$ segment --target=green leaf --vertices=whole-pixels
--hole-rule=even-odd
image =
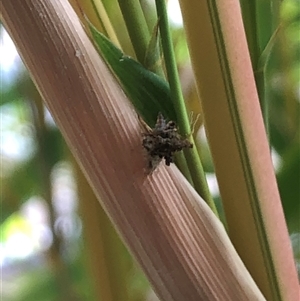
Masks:
[[[1,178],[2,184],[2,189],[0,198],[2,213],[0,217],[0,224],[15,211],[17,210],[20,205],[34,195],[44,195],[44,180],[41,174],[41,162],[37,153],[35,153],[31,158],[26,161],[16,165],[16,169],[7,176]],[[44,132],[44,141],[43,156],[45,161],[51,167],[64,158],[64,146],[61,135],[57,128],[51,128]]]
[[[170,94],[170,90],[167,82],[154,73],[146,69],[139,63],[130,57],[123,54],[121,50],[116,47],[89,22],[88,23],[96,44],[100,53],[116,76],[135,108],[149,126],[154,126],[159,111],[160,112],[169,119],[177,121]]]
[[[159,38],[158,21],[157,23],[153,29],[151,36],[151,37],[147,50],[144,62],[144,66],[145,66],[150,70],[154,72],[156,71],[154,70],[162,70],[162,60],[159,46],[160,46],[159,42]],[[163,72],[162,74],[159,75],[163,75]]]
[[[0,106],[4,105],[13,101],[17,100],[21,98],[21,96],[19,92],[16,88],[16,85],[11,85],[13,86],[5,87],[1,87],[0,92]]]
[[[283,154],[282,160],[283,164],[280,169],[277,176],[278,185],[283,207],[290,233],[296,232],[300,232],[300,226],[299,222],[300,210],[299,202],[300,196],[299,184],[300,174],[300,145],[296,139],[290,147],[284,155]]]

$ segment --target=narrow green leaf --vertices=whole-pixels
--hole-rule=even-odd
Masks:
[[[176,121],[176,116],[171,99],[169,86],[167,82],[154,73],[144,68],[142,65],[123,53],[115,46],[89,22],[88,23],[93,36],[100,53],[119,80],[123,88],[136,109],[148,125],[154,127],[158,113],[160,112],[169,119]]]
[[[158,22],[157,23],[154,27],[152,32],[150,41],[147,49],[145,58],[144,62],[144,66],[148,69],[154,72],[156,70],[160,72],[159,75],[164,76],[162,68],[162,59],[160,51],[159,43],[159,39]]]

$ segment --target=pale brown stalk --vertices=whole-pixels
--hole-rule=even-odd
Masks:
[[[162,165],[150,175],[144,170],[147,165],[141,145],[141,125],[134,110],[87,37],[74,11],[66,0],[51,0],[47,1],[33,0],[1,0],[1,18],[16,44],[23,59],[46,103],[95,192],[98,198],[132,252],[144,270],[161,300],[168,301],[231,300],[265,300],[237,255],[222,225],[203,201],[174,165],[168,168]]]
[[[268,300],[280,300],[299,301],[299,287],[293,255],[278,190],[259,102],[238,0],[211,0],[207,1],[189,0],[180,0],[192,64],[201,101],[205,121],[206,129],[227,221],[230,237],[240,256],[258,285]]]

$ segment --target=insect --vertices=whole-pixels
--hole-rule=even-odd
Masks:
[[[175,152],[183,150],[185,148],[192,148],[193,144],[189,142],[189,140],[182,137],[179,133],[175,121],[168,121],[168,123],[161,113],[159,111],[155,127],[152,129],[143,122],[147,132],[143,133],[143,137],[142,144],[146,150],[148,154],[149,160],[149,168],[153,171],[163,158],[165,159],[165,163],[168,167],[173,161],[173,157]]]

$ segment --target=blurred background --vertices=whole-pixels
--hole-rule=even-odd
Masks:
[[[1,108],[0,112],[1,130],[0,150],[1,162],[1,232],[0,241],[1,291],[2,301],[90,300],[119,301],[157,300],[145,277],[119,238],[77,165],[21,60],[5,28],[1,24],[0,31]],[[279,14],[281,29],[275,37],[266,67],[266,93],[269,106],[270,136],[272,155],[282,201],[297,264],[300,272],[300,144],[299,140],[300,120],[300,5],[298,0],[286,0],[281,2]],[[177,1],[168,1],[175,48],[184,93],[189,110],[201,116],[196,125],[198,145],[213,195],[221,208],[217,185],[202,123],[201,110],[195,89]],[[115,9],[116,1],[104,1],[110,16],[113,24],[120,36],[126,53],[132,56],[130,43],[120,12]],[[155,24],[155,17],[153,1],[142,1],[149,24]]]

